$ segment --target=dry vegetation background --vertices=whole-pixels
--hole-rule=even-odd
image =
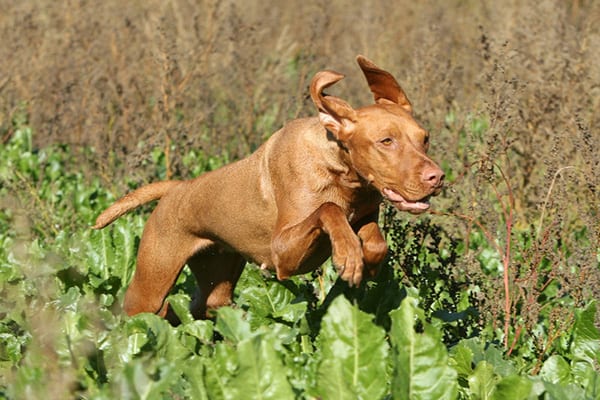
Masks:
[[[80,169],[105,180],[107,189],[121,194],[128,188],[124,176],[140,183],[155,179],[156,165],[151,156],[153,149],[164,149],[167,175],[190,176],[190,170],[181,160],[190,149],[233,159],[245,156],[290,118],[315,114],[306,89],[313,74],[322,68],[336,69],[348,76],[332,90],[358,107],[372,100],[353,57],[364,54],[396,76],[414,104],[418,119],[433,133],[432,154],[449,173],[449,187],[435,207],[454,216],[437,218],[441,223],[468,229],[480,224],[504,242],[516,231],[529,232],[534,239],[516,264],[534,265],[539,254],[580,267],[583,272],[566,276],[570,289],[599,298],[598,270],[600,182],[600,134],[598,130],[600,99],[600,2],[586,0],[498,1],[451,0],[443,1],[271,1],[155,0],[107,1],[0,0],[0,140],[10,139],[16,117],[26,115],[35,132],[36,146],[52,143],[93,146],[95,159],[81,159]],[[585,248],[555,251],[578,235],[587,236]],[[501,205],[514,212],[510,233],[506,231]]]

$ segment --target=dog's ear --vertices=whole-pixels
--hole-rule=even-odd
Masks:
[[[343,75],[334,71],[322,71],[317,73],[311,81],[310,92],[311,97],[319,112],[319,118],[322,125],[336,136],[339,140],[343,140],[347,139],[351,132],[352,126],[357,121],[356,112],[348,103],[337,97],[323,94],[323,90],[345,77]]]
[[[357,61],[364,74],[375,99],[375,103],[390,103],[398,104],[411,114],[412,112],[412,106],[406,95],[394,77],[390,73],[379,68],[372,62],[360,54],[357,58]]]

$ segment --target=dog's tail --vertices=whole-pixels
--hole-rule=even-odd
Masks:
[[[171,189],[181,183],[180,181],[160,181],[143,186],[119,199],[100,214],[97,218],[93,229],[101,229],[113,222],[121,216],[130,211],[142,205],[152,201],[157,200],[164,196]]]

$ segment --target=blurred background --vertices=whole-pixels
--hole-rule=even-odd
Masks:
[[[536,3],[457,0],[441,1],[293,1],[143,0],[94,2],[38,0],[34,1],[0,0],[0,36],[0,130],[4,143],[9,139],[15,114],[26,114],[39,146],[54,142],[93,146],[99,158],[95,162],[114,183],[116,159],[134,169],[121,173],[145,175],[138,165],[153,147],[175,143],[180,151],[170,154],[169,174],[188,174],[179,161],[186,149],[197,149],[214,155],[226,153],[232,159],[246,155],[290,118],[315,114],[307,96],[308,83],[315,72],[328,67],[348,75],[334,90],[355,106],[370,103],[371,97],[353,57],[362,53],[395,75],[413,102],[419,119],[433,134],[432,154],[460,167],[459,130],[470,118],[482,116],[502,127],[502,134],[509,135],[515,162],[523,174],[520,184],[535,193],[541,188],[529,186],[532,180],[545,176],[549,159],[558,166],[571,162],[597,139],[598,112],[600,99],[600,2],[573,0],[544,0]],[[597,182],[598,169],[584,173]]]

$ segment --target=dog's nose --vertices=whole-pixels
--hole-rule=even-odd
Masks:
[[[443,171],[439,167],[435,166],[428,167],[423,172],[422,178],[425,183],[429,185],[433,188],[437,188],[442,186],[445,175]]]

